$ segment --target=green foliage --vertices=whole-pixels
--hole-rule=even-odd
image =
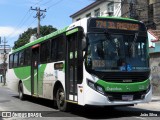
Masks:
[[[13,49],[19,48],[20,47],[26,44],[27,43],[29,43],[29,40],[31,36],[32,35],[37,33],[37,28],[28,28],[28,30],[21,34],[18,39],[14,44]],[[41,26],[40,28],[40,32],[41,36],[42,37],[51,33],[57,30],[58,29],[54,28],[50,25],[46,26],[45,24],[45,26]]]

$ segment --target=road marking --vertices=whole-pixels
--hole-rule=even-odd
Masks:
[[[134,117],[142,120],[148,120],[146,118],[140,117]]]

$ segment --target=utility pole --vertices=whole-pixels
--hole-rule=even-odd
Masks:
[[[4,86],[6,83],[6,77],[7,63],[6,62],[7,58],[7,54],[8,54],[6,50],[6,47],[9,47],[10,49],[10,46],[5,44],[7,43],[5,36],[3,42],[2,40],[3,45],[0,45],[0,47],[3,47],[3,54],[2,52],[3,56],[3,65],[2,63],[3,69],[3,78]]]
[[[44,13],[42,12],[46,12],[46,9],[42,10],[39,8],[41,7],[37,8],[37,7],[33,9],[31,6],[31,10],[33,10],[37,11],[37,13],[35,17],[33,17],[38,19],[37,35],[37,38],[41,37],[40,36],[40,20],[45,17]]]
[[[130,3],[129,7],[130,13],[130,18],[137,19],[136,11],[135,6],[135,0],[131,0]]]

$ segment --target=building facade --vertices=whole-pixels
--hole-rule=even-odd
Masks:
[[[153,7],[153,20],[156,26],[156,29],[159,30],[160,30],[160,1],[158,0],[150,0],[152,1],[151,4]]]
[[[122,11],[122,17],[127,17],[136,19],[144,22],[149,29],[160,29],[160,1],[158,0],[123,0],[122,5],[121,13]]]
[[[153,88],[153,94],[156,95],[160,96],[160,73],[159,75],[160,71],[160,30],[148,30],[149,33],[153,36],[151,40],[152,44],[149,49],[150,49],[150,60],[151,76],[151,80]]]
[[[77,21],[86,17],[103,16],[110,16],[108,15],[115,16],[119,16],[131,18],[139,20],[145,23],[149,30],[150,29],[154,29],[160,30],[160,1],[158,0],[96,0],[96,1],[82,9],[71,15],[72,21],[73,22]]]
[[[73,22],[77,21],[86,17],[102,16],[110,16],[108,15],[117,16],[121,16],[121,0],[108,0],[110,1],[104,0],[96,0],[96,1],[82,9],[75,13],[70,16],[72,18],[72,22]]]
[[[4,57],[4,48],[0,48],[0,75],[4,74],[3,73],[4,66],[3,62],[4,64],[4,59],[6,59],[6,63],[8,63],[8,59],[7,59],[9,56],[9,54],[8,54],[11,50],[11,48],[6,48],[6,52],[7,54],[5,58]]]
[[[121,8],[122,16],[123,17],[125,17],[137,19],[143,21],[148,21],[148,6],[147,8],[148,4],[148,0],[123,0],[121,6],[122,4],[122,10]]]

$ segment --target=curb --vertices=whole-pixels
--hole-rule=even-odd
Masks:
[[[152,101],[160,101],[160,96],[152,96]]]

